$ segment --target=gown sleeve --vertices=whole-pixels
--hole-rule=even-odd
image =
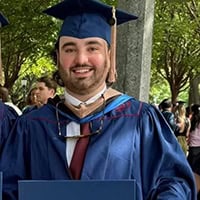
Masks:
[[[23,179],[27,176],[28,173],[25,167],[29,165],[26,163],[25,158],[27,158],[27,154],[25,145],[27,144],[26,129],[26,125],[24,121],[24,120],[19,119],[23,117],[19,117],[16,122],[11,132],[10,133],[8,138],[3,149],[0,160],[0,169],[3,173],[3,200],[17,200],[18,198],[18,192],[17,194],[18,186],[18,180]]]
[[[11,107],[7,105],[3,104],[5,103],[0,102],[0,152],[1,152],[4,146],[5,142],[7,139],[11,130],[12,129],[15,122],[18,117],[18,115],[16,111]]]
[[[142,172],[143,192],[148,200],[196,200],[196,192],[194,179],[192,171],[180,146],[174,134],[166,123],[162,115],[156,108],[147,106],[141,113],[139,129],[142,130],[140,141],[141,143],[140,147],[142,164]]]

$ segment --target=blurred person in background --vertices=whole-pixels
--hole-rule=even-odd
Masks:
[[[166,120],[170,127],[173,131],[173,132],[177,132],[179,130],[179,126],[176,123],[175,117],[173,112],[172,111],[173,104],[172,103],[170,99],[168,98],[164,99],[162,99],[164,100],[160,103],[158,107],[161,112]]]
[[[26,107],[23,111],[23,114],[27,113],[40,107],[47,103],[49,98],[53,98],[55,96],[57,88],[57,84],[54,79],[46,76],[44,76],[39,78],[38,78],[34,86],[30,91],[27,97],[29,102],[29,104],[33,104],[30,106],[30,105]]]
[[[24,114],[32,110],[33,109],[37,108],[38,103],[37,96],[37,88],[34,86],[32,86],[27,95],[26,101],[26,105],[22,110],[23,114]]]
[[[37,105],[38,101],[38,97],[36,96],[38,96],[37,89],[38,88],[35,87],[31,88],[31,89],[28,94],[27,99],[27,105],[31,105],[32,106],[33,105]]]
[[[189,140],[188,144],[189,146],[188,161],[195,175],[197,187],[198,192],[200,192],[200,104],[193,104],[191,107],[192,114],[191,121],[191,126],[189,134]],[[200,196],[199,194],[199,198],[200,200]]]
[[[9,92],[7,88],[0,85],[0,97],[1,101],[5,103],[7,105],[11,107],[16,111],[19,116],[20,114],[21,116],[22,112],[18,107],[19,106],[15,106],[17,105],[13,104],[11,100],[9,100]]]
[[[188,140],[190,128],[190,119],[187,117],[186,112],[185,102],[183,101],[177,101],[176,105],[174,109],[175,116],[176,122],[176,123],[179,127],[179,131],[178,129],[175,133],[177,137],[178,141],[180,144],[185,154],[187,155],[188,151]]]
[[[1,86],[2,92],[0,98],[1,98],[0,103],[0,155],[2,151],[9,135],[11,130],[12,129],[15,122],[18,117],[18,115],[16,111],[10,106],[6,105],[3,101],[7,101],[7,99],[5,99],[4,92],[8,95],[8,93],[7,89]],[[8,25],[8,21],[2,13],[0,11],[0,28],[5,26]],[[0,68],[2,67],[1,62],[1,53],[0,56]]]

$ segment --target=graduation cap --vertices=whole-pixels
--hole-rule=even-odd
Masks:
[[[116,72],[115,68],[116,46],[116,26],[129,21],[137,19],[137,17],[124,11],[117,9],[113,7],[100,2],[96,0],[65,0],[45,10],[44,13],[64,21],[60,30],[59,37],[63,36],[67,36],[74,37],[82,39],[82,38],[97,37],[104,39],[108,44],[111,48],[111,68],[109,78],[109,82],[115,82],[115,78]]]
[[[159,105],[159,108],[162,109],[167,109],[172,107],[172,103],[170,99],[168,98],[164,99]]]
[[[183,105],[187,102],[180,100],[176,102],[178,105]]]

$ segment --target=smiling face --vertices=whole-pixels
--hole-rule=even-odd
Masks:
[[[77,39],[72,37],[62,36],[59,41],[59,50],[57,54],[60,75],[65,85],[67,91],[74,96],[79,98],[85,96],[89,98],[97,93],[105,87],[105,82],[108,72],[110,66],[109,59],[109,52],[107,44],[103,39],[94,37],[94,38]]]

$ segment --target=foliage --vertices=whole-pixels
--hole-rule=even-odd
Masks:
[[[187,90],[189,80],[194,79],[199,72],[200,68],[200,64],[199,31],[200,26],[199,25],[200,18],[198,14],[200,10],[200,4],[199,0],[185,1],[169,1],[157,0],[155,10],[154,38],[153,45],[153,62],[152,67],[155,69],[152,72],[153,80],[161,77],[168,82],[173,102],[181,95],[179,94]],[[194,12],[192,17],[191,10]]]
[[[21,91],[21,87],[18,88],[20,79],[21,79],[29,73],[29,77],[33,73],[29,70],[25,70],[27,66],[36,66],[31,68],[36,70],[43,66],[38,66],[38,59],[42,57],[48,57],[50,53],[54,43],[56,39],[59,22],[54,20],[50,17],[42,13],[42,11],[51,5],[57,3],[58,0],[45,1],[23,0],[17,0],[13,1],[9,0],[1,0],[0,3],[1,10],[8,19],[10,23],[10,25],[2,29],[2,56],[4,75],[5,82],[4,85],[10,90],[13,97],[19,95],[18,90]],[[38,70],[38,76],[40,73],[43,69]],[[24,69],[20,70],[24,65]]]
[[[16,81],[12,89],[13,89],[14,92],[12,94],[12,101],[16,103],[16,104],[20,101],[24,100],[28,91],[29,91],[36,79],[42,76],[52,76],[52,72],[56,70],[55,67],[55,65],[53,64],[51,59],[47,57],[41,57],[35,62],[34,63],[30,60],[28,60],[23,64],[19,73],[19,77]],[[26,81],[26,85],[24,85],[22,84],[25,79]]]
[[[107,3],[109,5],[115,5],[116,7],[117,3],[117,0],[102,0],[102,2]]]

